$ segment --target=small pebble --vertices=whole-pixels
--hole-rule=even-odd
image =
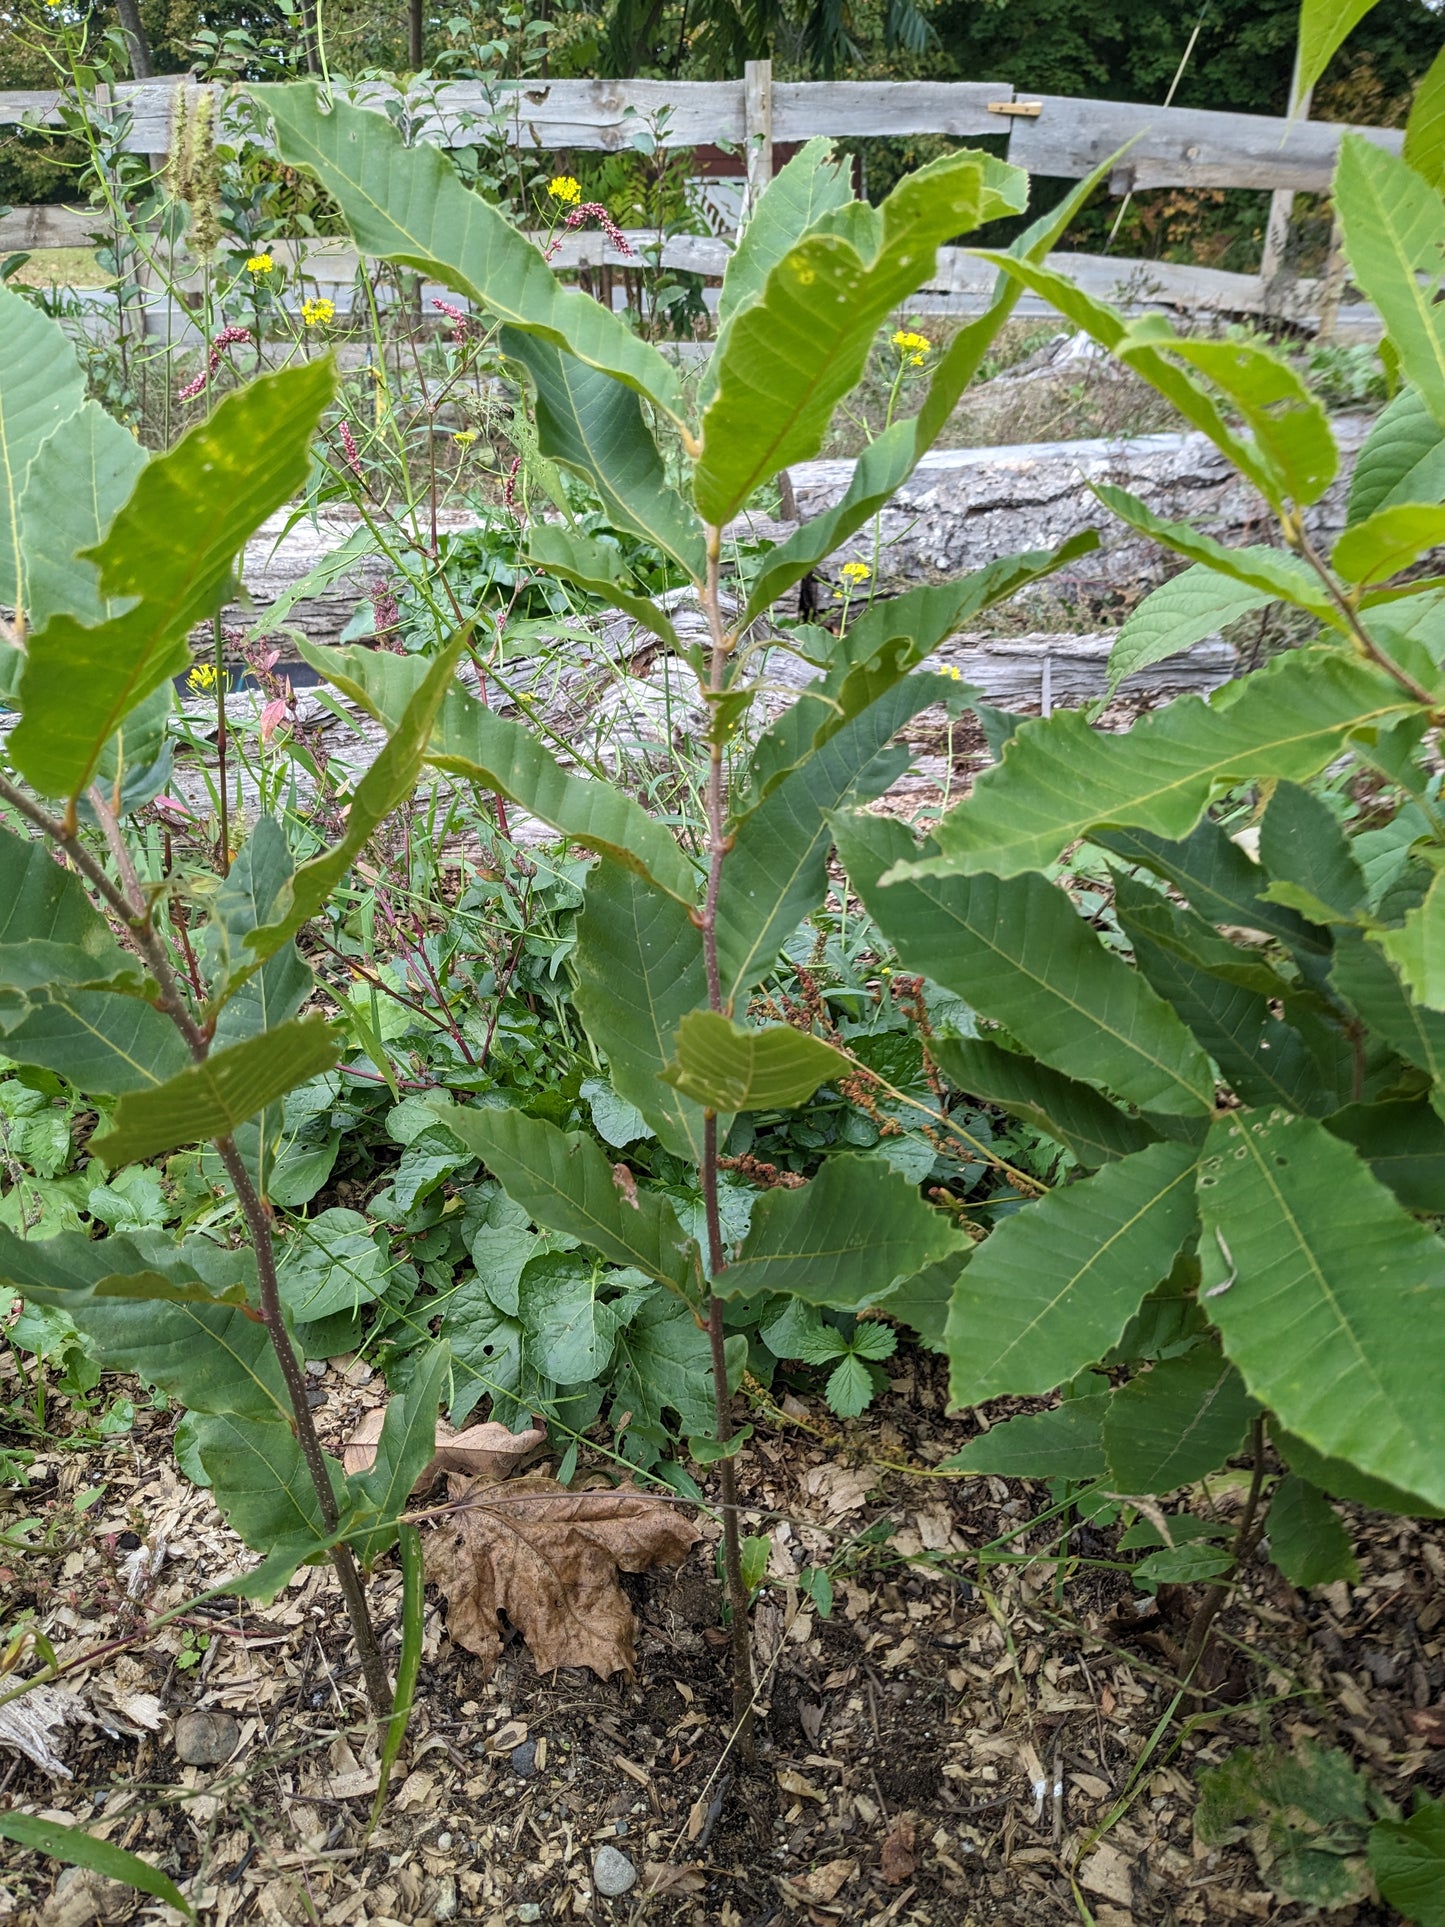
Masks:
[[[453,1837],[450,1831],[444,1831],[438,1835],[435,1843],[438,1851],[444,1852],[451,1847]]]
[[[306,1371],[311,1377],[320,1378],[325,1375],[327,1368],[327,1361],[319,1359],[307,1359],[305,1366]]]
[[[598,1892],[607,1897],[617,1897],[631,1890],[637,1879],[637,1871],[630,1859],[615,1847],[605,1844],[594,1853],[592,1866],[594,1883]]]
[[[240,1724],[227,1713],[215,1711],[190,1711],[180,1716],[176,1723],[173,1742],[176,1755],[184,1764],[196,1766],[211,1766],[223,1764],[233,1755],[240,1738]]]
[[[528,1777],[535,1771],[537,1741],[530,1738],[514,1748],[510,1754],[510,1762],[513,1769],[520,1777]]]
[[[542,1911],[539,1903],[529,1902],[518,1906],[516,1916],[519,1923],[527,1924],[540,1922]]]

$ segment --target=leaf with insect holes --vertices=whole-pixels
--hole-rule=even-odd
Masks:
[[[447,1600],[447,1628],[452,1640],[480,1658],[484,1675],[490,1673],[502,1651],[501,1613],[520,1631],[539,1673],[584,1665],[604,1679],[619,1671],[632,1675],[635,1661],[635,1620],[616,1578],[619,1570],[635,1573],[682,1562],[699,1536],[691,1522],[674,1506],[626,1484],[610,1489],[571,1492],[546,1474],[531,1474],[502,1483],[456,1477],[451,1482],[453,1506],[443,1523],[424,1537],[427,1574]]]
[[[89,786],[106,745],[129,713],[190,662],[190,627],[216,611],[230,588],[237,558],[258,526],[304,484],[313,430],[336,385],[330,357],[260,378],[222,400],[210,417],[145,466],[102,542],[86,553],[99,567],[99,593],[106,598],[135,598],[124,612],[90,628],[61,611],[31,638],[20,690],[21,719],[9,740],[16,764],[30,783],[47,796],[77,796]]]

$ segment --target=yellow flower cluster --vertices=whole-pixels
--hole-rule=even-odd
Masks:
[[[957,682],[962,682],[962,671],[955,665],[942,665],[938,673]]]
[[[187,682],[190,689],[199,694],[214,688],[217,681],[217,672],[214,663],[198,663],[189,672]]]
[[[873,571],[869,565],[860,561],[850,561],[842,565],[840,573],[850,584],[859,585],[870,579]]]
[[[906,361],[915,366],[922,366],[932,344],[929,338],[913,331],[897,330],[891,337],[892,344]]]
[[[571,206],[580,203],[582,191],[579,182],[571,176],[558,176],[550,180],[547,190],[550,197],[565,205]]]
[[[260,252],[248,258],[246,265],[247,272],[254,276],[263,276],[270,275],[274,269],[274,262],[272,256],[267,252]]]
[[[466,429],[454,432],[452,438],[455,443],[464,447],[469,446],[478,439],[478,431]]]
[[[327,325],[333,321],[335,316],[334,302],[326,298],[308,298],[302,304],[301,315],[304,325],[309,328]]]

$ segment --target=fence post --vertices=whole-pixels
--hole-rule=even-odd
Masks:
[[[773,166],[772,105],[772,60],[745,62],[744,81],[744,103],[746,170],[746,188],[743,219],[748,217],[772,178]]]
[[[1277,308],[1271,284],[1278,283],[1287,266],[1287,244],[1295,194],[1291,189],[1277,189],[1272,192],[1259,270],[1262,293],[1270,312]],[[1297,98],[1299,71],[1299,53],[1297,48],[1290,93],[1288,121],[1309,119],[1313,87]]]

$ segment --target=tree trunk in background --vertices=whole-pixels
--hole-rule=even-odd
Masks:
[[[408,0],[408,63],[412,72],[419,72],[423,66],[423,0]]]
[[[316,0],[301,0],[301,12],[304,54],[308,73],[313,75],[319,72],[317,19]]]
[[[154,69],[149,44],[136,0],[117,0],[117,8],[123,32],[129,47],[132,76],[136,79],[147,79],[153,77]]]

